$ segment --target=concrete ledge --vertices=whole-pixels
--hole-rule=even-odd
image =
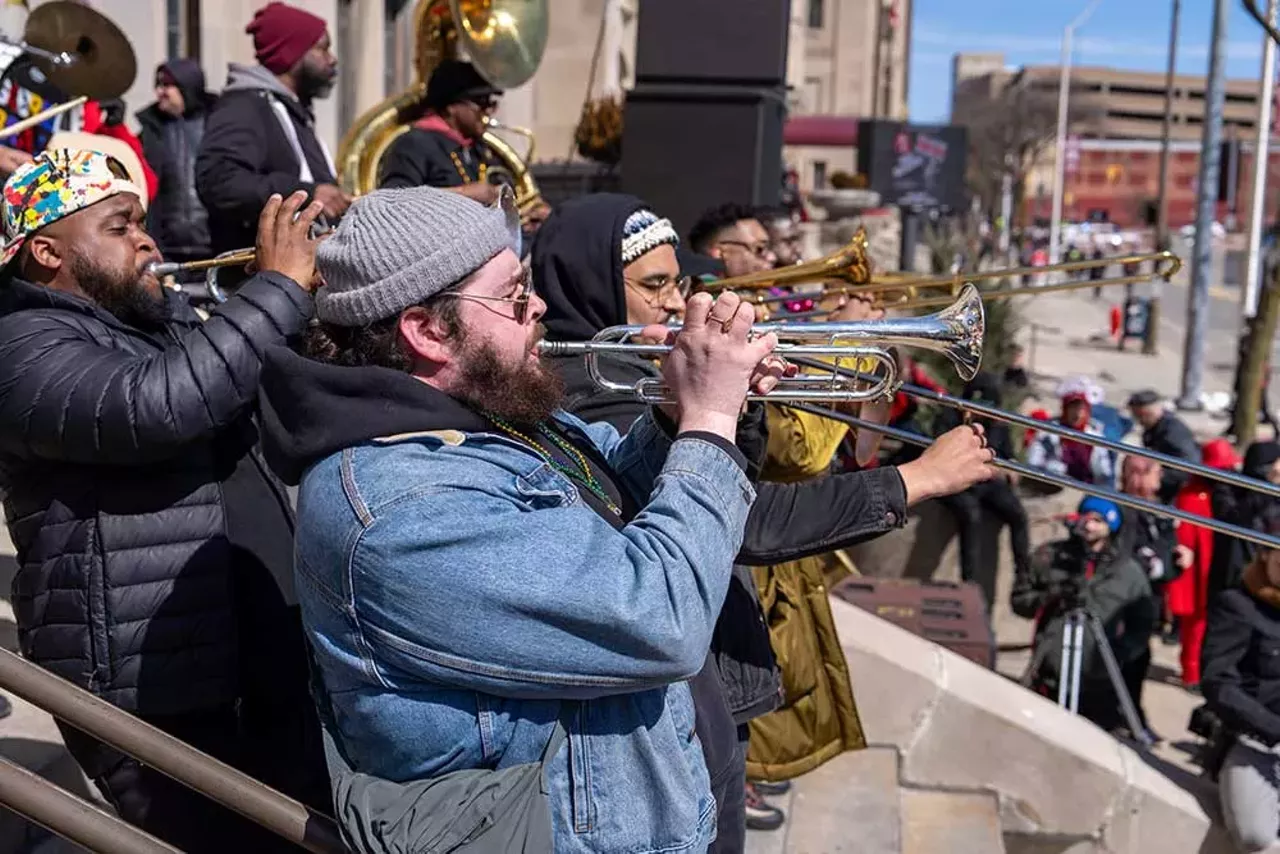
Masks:
[[[831,605],[852,676],[866,735],[871,745],[897,748],[901,757],[900,785],[914,789],[991,794],[998,800],[1001,832],[1008,852],[1076,852],[1229,854],[1232,850],[1223,832],[1213,824],[1212,790],[1197,796],[1179,787],[1142,757],[1089,723],[1011,681],[844,602],[834,599]]]

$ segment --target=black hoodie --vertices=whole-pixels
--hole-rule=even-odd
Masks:
[[[174,80],[184,100],[185,112],[180,118],[164,113],[155,102],[137,114],[144,156],[157,175],[159,189],[148,210],[148,230],[169,260],[205,259],[212,253],[207,213],[198,196],[195,183],[195,163],[204,135],[206,115],[216,98],[205,90],[205,78],[198,62],[192,59],[176,59],[158,67]]]
[[[1213,518],[1254,530],[1262,530],[1262,521],[1268,508],[1279,503],[1275,497],[1217,481],[1211,492]],[[1215,533],[1209,578],[1208,593],[1211,602],[1216,593],[1237,586],[1245,569],[1257,555],[1258,546],[1225,534]],[[1271,467],[1280,457],[1280,444],[1274,441],[1261,441],[1251,444],[1245,453],[1241,473],[1245,476],[1266,482]]]

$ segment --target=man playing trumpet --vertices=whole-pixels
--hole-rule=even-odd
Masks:
[[[715,832],[716,813],[686,680],[702,668],[754,494],[733,439],[747,389],[765,392],[776,382],[772,335],[751,340],[752,311],[733,294],[694,297],[662,371],[675,403],[647,413],[623,436],[606,424],[587,425],[559,409],[564,386],[536,355],[544,305],[520,264],[515,207],[488,208],[449,191],[423,187],[375,192],[356,201],[318,256],[324,282],[307,359],[278,347],[269,357],[264,408],[268,459],[287,481],[301,482],[296,562],[300,597],[326,695],[323,709],[339,753],[354,770],[395,781],[416,781],[463,769],[504,769],[545,759],[555,851],[705,851]],[[560,730],[567,731],[569,749],[547,750]]]

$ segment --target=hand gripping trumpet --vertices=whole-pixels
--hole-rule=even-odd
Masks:
[[[945,355],[966,382],[979,372],[986,319],[981,296],[975,287],[967,284],[953,304],[931,316],[866,321],[817,323],[757,323],[752,328],[752,335],[776,334],[780,342],[774,352],[782,357],[801,356],[861,364],[870,361],[880,367],[870,379],[836,372],[782,378],[778,386],[767,394],[750,394],[747,399],[777,402],[841,402],[866,401],[891,397],[901,384],[898,361],[889,348],[899,346],[931,350]],[[670,345],[631,342],[645,327],[630,325],[607,328],[587,342],[540,342],[542,356],[585,355],[588,374],[600,389],[634,395],[650,403],[671,402],[669,391],[654,377],[630,384],[608,379],[599,359],[605,353],[659,356],[672,350]]]

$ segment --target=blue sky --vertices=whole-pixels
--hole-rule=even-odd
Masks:
[[[1063,28],[1088,6],[1087,0],[915,0],[908,105],[913,122],[943,122],[950,117],[951,57],[958,52],[1004,52],[1007,66],[1059,63]],[[1096,12],[1076,34],[1072,62],[1083,65],[1105,65],[1138,70],[1165,70],[1171,10],[1171,0],[1102,0]],[[1214,0],[1182,0],[1178,61],[1180,73],[1206,74],[1208,66],[1208,53]],[[1226,0],[1230,11],[1226,68],[1228,76],[1257,79],[1260,75],[1262,31],[1237,0]],[[1267,0],[1259,0],[1258,6],[1265,10]]]

